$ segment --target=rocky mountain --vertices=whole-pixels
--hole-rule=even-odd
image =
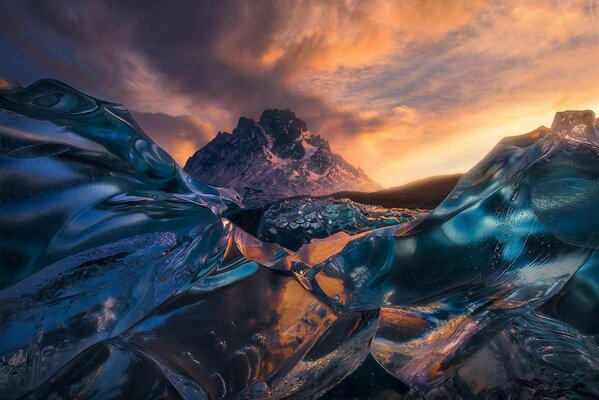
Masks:
[[[268,109],[264,111],[258,122],[249,118],[241,117],[236,128],[231,133],[219,132],[216,137],[187,160],[184,170],[194,177],[211,185],[233,187],[243,196],[245,204],[260,205],[283,198],[301,195],[321,196],[343,190],[362,191],[371,191],[381,189],[380,185],[373,181],[359,168],[353,166],[332,151],[329,143],[318,135],[309,131],[305,122],[297,117],[291,110]]]

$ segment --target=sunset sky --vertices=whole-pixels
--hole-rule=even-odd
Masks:
[[[182,165],[191,154],[221,131],[231,131],[240,116],[258,118],[264,108],[290,108],[307,123],[310,130],[325,137],[336,151],[383,186],[393,186],[427,176],[466,171],[483,157],[501,137],[528,132],[540,125],[550,125],[555,111],[570,109],[599,109],[599,1],[277,1],[246,1],[79,1],[4,1],[0,3],[0,76],[25,86],[42,77],[56,78],[96,97],[121,103],[131,110],[145,131]]]

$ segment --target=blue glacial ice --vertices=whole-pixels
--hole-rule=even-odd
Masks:
[[[241,197],[231,189],[212,187],[191,178],[139,128],[129,113],[121,106],[95,99],[55,80],[41,80],[26,88],[15,86],[0,92],[1,185],[0,254],[0,398],[175,398],[194,399],[247,398],[317,398],[325,395],[370,356],[393,377],[411,388],[406,398],[599,398],[599,207],[599,131],[592,111],[558,112],[552,126],[502,140],[489,155],[464,176],[447,198],[435,210],[386,210],[342,200],[304,198],[285,200],[257,209],[244,209]]]

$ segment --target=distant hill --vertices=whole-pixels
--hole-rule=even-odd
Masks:
[[[437,176],[415,181],[405,185],[373,192],[345,191],[338,192],[326,197],[343,198],[347,198],[360,203],[378,205],[388,208],[413,208],[432,209],[442,202],[455,186],[463,174],[447,175]]]

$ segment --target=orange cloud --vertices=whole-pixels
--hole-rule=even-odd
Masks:
[[[338,130],[343,124],[334,118],[321,124],[324,137],[332,137],[333,145],[345,158],[366,170],[372,178],[388,187],[431,175],[466,171],[487,153],[502,137],[527,132],[542,124],[550,125],[555,111],[566,109],[599,109],[599,6],[593,2],[462,3],[461,2],[404,2],[385,9],[397,26],[390,30],[396,43],[383,47],[394,51],[389,54],[381,52],[375,62],[366,56],[361,67],[333,69],[341,65],[333,63],[330,71],[324,69],[312,74],[308,71],[298,80],[301,91],[314,91],[356,121],[376,118],[377,125],[356,124],[359,133],[349,136]],[[379,24],[388,27],[389,19],[384,17]]]
[[[432,39],[463,26],[470,21],[483,2],[408,1],[404,2],[390,2],[381,0],[368,2],[354,1],[325,3],[319,2],[300,2],[285,15],[287,22],[258,57],[250,58],[244,57],[245,62],[259,61],[264,68],[284,68],[289,75],[294,77],[301,76],[304,70],[333,71],[340,67],[358,67],[381,61],[381,58],[398,51],[415,41]],[[240,62],[238,56],[225,51],[231,48],[231,38],[223,41],[224,57],[233,62]]]

